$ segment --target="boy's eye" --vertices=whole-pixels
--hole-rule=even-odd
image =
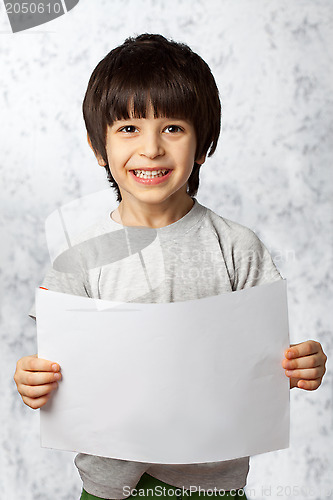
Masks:
[[[131,133],[135,132],[137,130],[135,126],[131,125],[129,125],[122,127],[120,130],[120,132]]]
[[[165,128],[165,132],[170,133],[175,133],[183,130],[182,129],[180,126],[176,125],[170,125]]]

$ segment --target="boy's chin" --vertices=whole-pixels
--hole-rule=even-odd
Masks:
[[[186,191],[177,191],[173,193],[163,193],[157,190],[152,190],[149,192],[132,195],[129,200],[129,198],[123,198],[126,204],[127,200],[130,204],[132,202],[136,204],[142,204],[154,206],[158,205],[173,204],[178,205],[181,203],[185,203],[191,198]]]

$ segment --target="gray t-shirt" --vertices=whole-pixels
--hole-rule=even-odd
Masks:
[[[191,300],[220,294],[272,282],[281,278],[266,248],[250,229],[225,219],[203,206],[194,199],[194,206],[184,217],[172,224],[161,228],[131,227],[118,224],[107,213],[104,220],[90,228],[78,238],[75,245],[56,260],[44,280],[42,286],[54,291],[108,300],[147,303],[158,303]],[[124,499],[123,487],[135,488],[144,471],[160,480],[175,486],[188,488],[195,486],[205,489],[215,488],[227,490],[245,487],[249,464],[248,457],[220,462],[178,465],[153,464],[113,459],[82,454],[77,454],[75,461],[86,491],[96,496],[109,499]]]

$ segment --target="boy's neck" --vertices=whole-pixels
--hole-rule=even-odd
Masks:
[[[145,204],[135,202],[131,203],[127,202],[123,199],[116,210],[112,214],[112,219],[116,222],[125,226],[142,226],[154,228],[158,228],[167,226],[177,221],[186,215],[190,211],[194,204],[193,199],[187,194],[176,203],[167,203],[163,205]]]

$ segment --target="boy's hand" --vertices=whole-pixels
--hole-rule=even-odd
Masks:
[[[296,387],[307,390],[315,390],[320,386],[322,379],[326,370],[325,366],[327,357],[323,351],[321,344],[312,340],[308,340],[308,341],[292,345],[285,352],[285,358],[282,363],[283,368],[285,369],[286,376],[290,378],[290,388]]]
[[[17,389],[26,405],[34,409],[41,408],[49,399],[53,390],[57,388],[58,384],[57,382],[61,379],[60,366],[56,363],[38,358],[36,355],[21,358],[17,363],[14,379],[17,386]]]

